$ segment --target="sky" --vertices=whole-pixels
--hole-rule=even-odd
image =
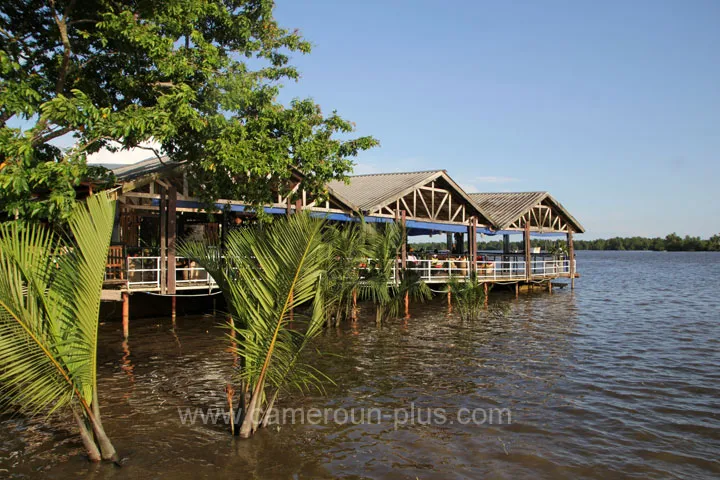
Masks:
[[[549,191],[587,228],[586,239],[619,235],[662,236],[672,232],[706,237],[720,232],[720,31],[720,2],[714,0],[605,2],[577,1],[449,2],[399,1],[278,0],[275,15],[282,27],[299,29],[315,47],[310,55],[294,54],[292,62],[302,73],[301,81],[284,86],[281,101],[310,96],[328,112],[335,110],[357,124],[357,135],[374,135],[382,145],[357,157],[356,173],[444,169],[468,191]]]
[[[664,236],[670,233],[707,237],[720,232],[720,38],[720,0],[554,1],[515,1],[511,2],[394,0],[277,0],[275,15],[282,27],[299,30],[314,46],[311,55],[293,54],[291,63],[300,69],[301,80],[285,84],[279,101],[311,97],[328,113],[333,110],[357,124],[356,135],[374,135],[382,146],[358,155],[355,174],[444,169],[468,192],[549,191],[585,226],[585,239],[619,236]],[[102,163],[134,162],[152,156],[146,149],[115,157],[100,152],[93,161]]]

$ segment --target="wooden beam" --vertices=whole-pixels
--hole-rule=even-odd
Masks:
[[[129,336],[129,292],[122,292],[122,322],[123,336],[126,340]]]
[[[575,282],[575,258],[573,240],[573,233],[572,229],[569,229],[567,235],[568,251],[570,266],[571,289],[574,290]]]
[[[160,285],[161,293],[164,294],[167,292],[167,273],[166,266],[167,244],[167,208],[166,191],[164,187],[161,187],[160,192],[160,202],[159,206],[160,222],[159,232],[160,240]]]
[[[532,273],[531,268],[532,268],[531,257],[530,227],[530,222],[528,218],[525,223],[525,228],[523,237],[524,239],[524,246],[526,266],[526,280],[530,281],[532,277]]]
[[[167,254],[168,269],[167,292],[170,294],[176,294],[176,252],[177,230],[177,190],[173,185],[168,192],[167,231],[168,229]]]

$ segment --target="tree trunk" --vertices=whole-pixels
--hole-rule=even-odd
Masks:
[[[118,461],[119,459],[115,449],[110,440],[106,434],[102,425],[97,392],[97,387],[95,387],[93,394],[93,403],[92,407],[94,419],[93,426],[93,430],[95,434],[96,440],[100,448],[104,460]]]
[[[101,459],[101,455],[97,445],[94,440],[92,432],[88,427],[84,418],[80,416],[77,412],[73,410],[73,414],[78,425],[82,441],[88,455],[89,460],[93,462],[99,462]]]
[[[260,411],[263,394],[263,385],[259,385],[261,386],[255,390],[257,393],[253,395],[249,403],[242,422],[239,435],[243,438],[250,438],[256,431],[260,421]]]

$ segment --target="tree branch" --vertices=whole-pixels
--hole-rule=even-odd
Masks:
[[[64,127],[57,130],[50,132],[45,135],[38,135],[33,138],[32,145],[35,146],[44,143],[48,142],[54,139],[64,135],[73,131],[72,127]]]

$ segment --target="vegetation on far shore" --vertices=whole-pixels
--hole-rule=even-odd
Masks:
[[[627,250],[640,251],[720,251],[720,234],[714,235],[708,239],[703,239],[699,237],[689,236],[681,237],[675,233],[671,233],[664,238],[658,237],[650,238],[637,236],[633,237],[615,237],[607,239],[596,239],[590,240],[574,239],[574,250],[614,250],[623,251]],[[531,243],[533,247],[540,247],[545,251],[566,251],[566,241],[550,238],[544,239],[532,239]],[[416,251],[427,251],[442,250],[447,248],[445,242],[423,242],[411,244]],[[502,238],[478,243],[478,251],[485,251],[502,250],[503,246]],[[522,242],[510,242],[510,251],[523,252]]]

